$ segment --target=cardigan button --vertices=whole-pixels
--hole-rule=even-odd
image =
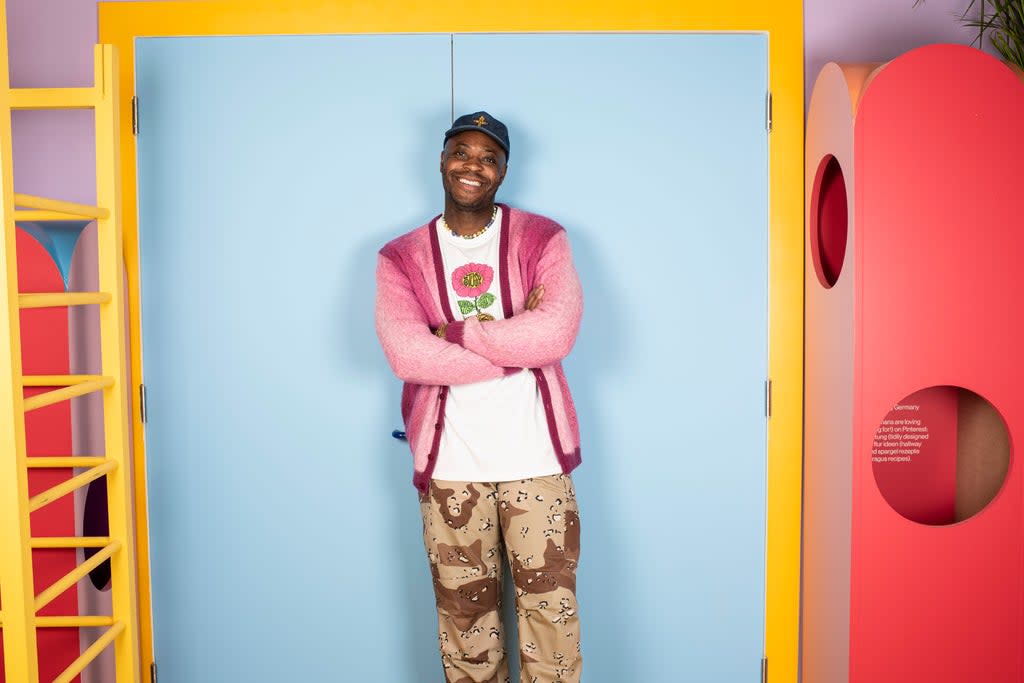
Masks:
[[[439,423],[435,423],[435,430],[439,430],[441,428],[441,424]]]

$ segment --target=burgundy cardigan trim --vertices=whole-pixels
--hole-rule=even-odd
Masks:
[[[427,459],[427,465],[422,473],[414,473],[413,485],[422,493],[426,493],[436,465],[443,428],[448,387],[442,386],[439,391],[437,416],[434,427],[435,433]]]
[[[503,313],[505,320],[513,317],[509,274],[510,226],[511,209],[506,205],[498,203],[502,210],[502,217],[499,250],[499,261],[501,268],[499,274]]]
[[[464,343],[465,321],[463,320],[450,322],[446,327],[445,332],[445,339],[450,342],[464,347]]]
[[[440,214],[428,223],[428,230],[433,261],[438,288],[438,293],[442,310],[446,317],[447,322],[452,324],[455,320],[450,304],[450,299],[444,273],[443,262],[437,230],[436,224],[441,215]]]
[[[551,392],[546,379],[541,369],[537,368],[531,370],[535,376],[545,410],[549,433],[556,455],[565,473],[569,472],[573,467],[568,463],[558,434],[551,396]]]
[[[447,387],[441,387],[438,399],[439,404],[437,409],[436,420],[434,427],[435,432],[428,455],[426,467],[422,473],[414,473],[413,484],[422,494],[426,494],[435,468],[437,459],[445,416],[445,410],[447,391]],[[440,214],[428,223],[428,230],[441,308],[449,325],[456,323],[450,304],[450,299],[444,273],[443,262],[436,224]]]

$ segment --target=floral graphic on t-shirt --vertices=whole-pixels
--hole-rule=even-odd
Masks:
[[[485,264],[469,263],[454,269],[451,278],[452,286],[458,296],[471,298],[473,300],[459,299],[458,304],[461,312],[465,317],[475,312],[480,320],[494,320],[493,316],[481,310],[489,307],[495,302],[496,296],[487,291],[493,282],[494,276],[493,269]]]

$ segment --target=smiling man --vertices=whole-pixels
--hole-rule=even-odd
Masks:
[[[509,680],[500,611],[501,584],[506,552],[516,590],[522,682],[579,682],[582,665],[576,593],[576,570],[580,552],[580,521],[570,472],[581,462],[576,414],[561,363],[574,344],[582,313],[582,294],[564,229],[550,219],[494,202],[505,175],[510,149],[507,127],[483,110],[459,117],[445,134],[440,164],[445,213],[385,245],[378,258],[376,316],[377,333],[393,371],[403,382],[402,413],[414,461],[414,483],[420,494],[424,538],[436,598],[442,666],[449,683],[501,683]]]

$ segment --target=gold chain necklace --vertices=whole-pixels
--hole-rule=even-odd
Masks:
[[[476,238],[484,234],[493,224],[497,215],[498,206],[495,205],[492,212],[492,215],[488,223],[483,227],[477,231],[468,235],[460,235],[448,226],[443,214],[439,219],[443,227],[448,230],[451,234],[468,240]]]

